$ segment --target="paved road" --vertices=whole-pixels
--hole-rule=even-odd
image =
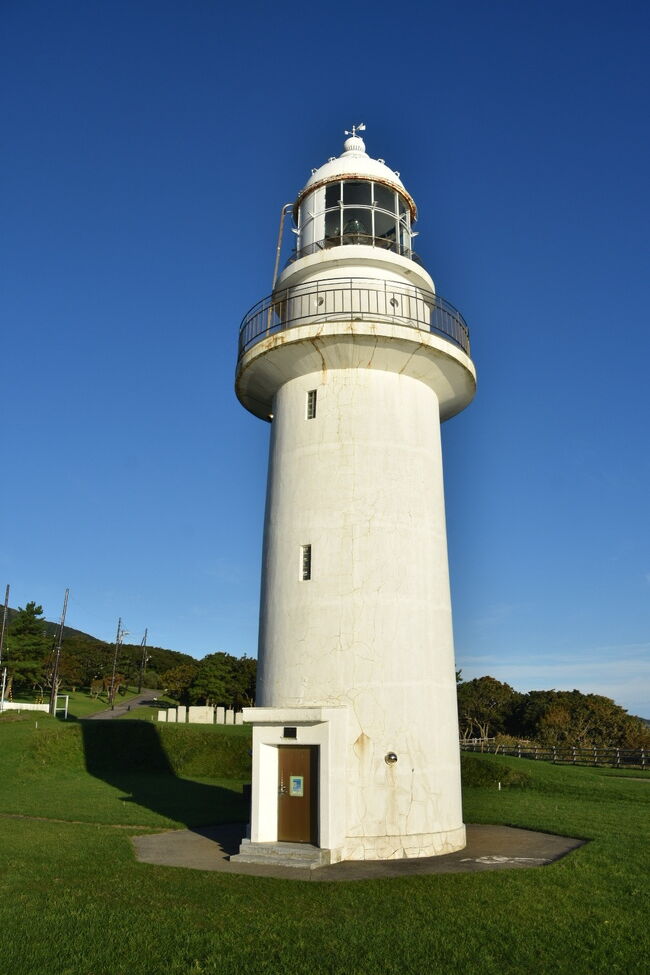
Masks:
[[[88,716],[83,720],[103,720],[119,718],[124,715],[129,711],[141,704],[150,702],[154,700],[160,695],[161,691],[149,689],[142,692],[141,694],[127,700],[117,698],[113,709],[108,709]]]

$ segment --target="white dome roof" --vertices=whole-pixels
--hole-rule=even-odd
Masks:
[[[302,199],[314,188],[342,178],[362,178],[375,180],[399,190],[410,204],[413,219],[416,219],[417,213],[415,203],[401,181],[400,174],[390,169],[383,160],[371,158],[366,152],[365,144],[362,138],[355,134],[346,139],[341,156],[331,159],[313,172],[311,176],[299,194],[294,207],[296,211]]]

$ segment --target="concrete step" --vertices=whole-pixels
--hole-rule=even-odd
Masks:
[[[240,846],[239,854],[230,857],[231,862],[279,865],[305,869],[311,869],[330,864],[330,851],[316,847],[310,844],[277,842],[261,843],[243,839]]]

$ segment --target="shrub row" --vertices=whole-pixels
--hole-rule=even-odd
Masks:
[[[532,780],[527,772],[484,761],[481,757],[461,752],[461,767],[462,783],[464,787],[484,787],[497,786],[499,781],[503,787],[524,787],[530,785]]]

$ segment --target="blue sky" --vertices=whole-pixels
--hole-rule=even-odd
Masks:
[[[634,713],[650,714],[650,568],[648,420],[648,57],[650,8],[643,2],[477,2],[307,6],[298,3],[225,5],[201,0],[106,2],[5,0],[0,9],[2,356],[2,451],[0,584],[12,583],[12,606],[36,599],[54,619],[70,586],[69,624],[111,640],[120,615],[136,641],[148,626],[152,643],[201,655],[215,650],[255,654],[268,427],[242,410],[232,393],[238,325],[247,308],[270,291],[279,207],[295,197],[314,167],[340,152],[344,129],[363,119],[368,151],[398,170],[420,209],[418,249],[441,294],[461,309],[470,326],[480,388],[474,404],[444,427],[445,474],[458,666],[466,677],[491,674],[520,688],[574,688],[610,695]]]

